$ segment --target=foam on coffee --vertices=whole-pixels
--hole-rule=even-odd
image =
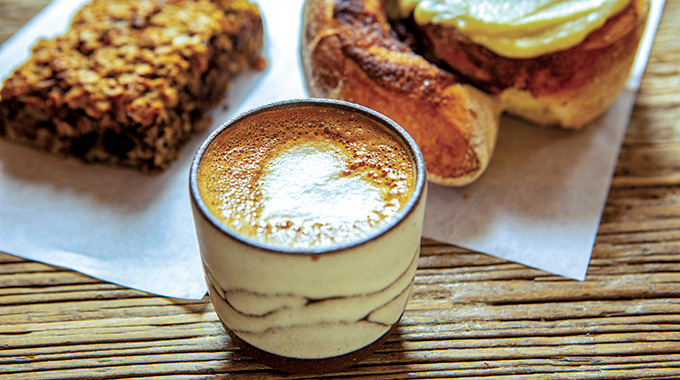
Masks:
[[[407,202],[414,188],[414,165],[411,157],[394,135],[369,118],[353,113],[335,109],[314,107],[259,112],[221,131],[207,148],[200,162],[197,179],[201,196],[211,212],[229,228],[243,235],[269,245],[293,248],[326,247],[359,239],[393,219]]]

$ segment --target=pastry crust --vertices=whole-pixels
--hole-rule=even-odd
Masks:
[[[488,165],[495,145],[499,122],[500,109],[498,101],[469,85],[459,83],[453,74],[441,69],[412,51],[393,35],[380,0],[306,0],[303,12],[303,30],[301,36],[301,57],[309,96],[340,99],[367,106],[389,117],[406,129],[415,139],[422,151],[427,165],[428,179],[439,184],[458,186],[469,184],[481,175]]]

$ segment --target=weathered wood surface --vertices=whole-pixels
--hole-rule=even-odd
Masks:
[[[668,0],[622,150],[599,231],[587,279],[583,282],[572,281],[504,261],[425,239],[413,296],[397,332],[375,356],[346,371],[325,378],[377,379],[396,378],[631,379],[680,378],[680,149],[680,44],[679,39],[680,0]],[[257,379],[294,378],[266,368],[241,355],[226,336],[207,299],[200,301],[171,300],[108,284],[74,272],[0,253],[0,379],[137,379],[155,377],[178,379],[228,378]],[[4,41],[44,6],[48,0],[0,0],[0,42]]]

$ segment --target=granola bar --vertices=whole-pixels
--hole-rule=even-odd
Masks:
[[[204,111],[222,101],[234,75],[250,66],[262,67],[263,25],[258,7],[246,0],[93,0],[77,12],[69,29],[62,35],[53,39],[41,40],[33,47],[31,57],[6,79],[0,92],[0,137],[61,155],[76,157],[86,162],[96,162],[132,167],[145,171],[155,171],[167,168],[178,156],[183,145],[193,133],[205,128],[207,124]]]

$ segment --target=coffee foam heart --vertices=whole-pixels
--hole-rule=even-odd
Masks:
[[[414,164],[408,152],[396,137],[374,121],[363,116],[339,110],[309,107],[266,111],[238,121],[221,132],[207,148],[199,166],[198,181],[201,196],[212,213],[233,231],[266,244],[291,248],[326,247],[358,239],[392,220],[407,202],[415,186]]]

